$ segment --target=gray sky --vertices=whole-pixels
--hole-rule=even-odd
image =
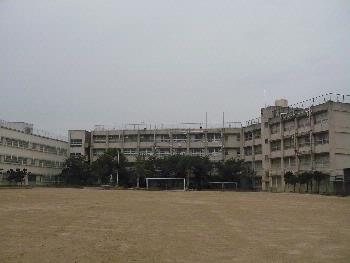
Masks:
[[[161,123],[174,123],[204,120],[206,110],[210,122],[220,122],[223,110],[228,121],[245,120],[259,116],[259,110],[265,103],[270,104],[277,98],[283,97],[293,102],[328,92],[350,93],[350,0],[307,0],[282,1],[272,0],[228,1],[186,0],[111,1],[65,0],[54,1],[42,0],[0,0],[0,118],[11,121],[23,121],[32,122],[38,127],[62,134],[68,129],[90,129],[95,124],[119,124],[142,121]],[[267,96],[264,100],[264,88]]]

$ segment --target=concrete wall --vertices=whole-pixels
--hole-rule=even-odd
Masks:
[[[0,167],[2,173],[6,173],[7,170],[20,168],[21,169],[26,169],[34,175],[38,175],[35,180],[38,184],[48,182],[46,181],[55,180],[55,177],[61,173],[64,163],[68,155],[69,148],[67,142],[61,141],[19,131],[3,127],[0,127]],[[7,180],[4,180],[5,175],[1,175],[0,184],[7,184]]]

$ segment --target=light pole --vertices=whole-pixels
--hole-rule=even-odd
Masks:
[[[119,186],[119,169],[120,157],[120,153],[118,149],[117,156],[114,156],[114,157],[109,154],[107,154],[108,156],[113,157],[112,161],[115,162],[115,161],[117,162],[116,177],[116,186]],[[115,169],[113,166],[112,173],[110,175],[110,184],[114,183],[113,182],[113,176]]]

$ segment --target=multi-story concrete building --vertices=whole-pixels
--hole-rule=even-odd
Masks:
[[[230,127],[203,128],[199,123],[197,127],[186,128],[158,129],[147,128],[137,129],[107,129],[100,127],[90,132],[81,130],[69,131],[70,149],[71,155],[79,154],[84,155],[90,162],[94,161],[109,148],[116,148],[121,150],[130,161],[134,161],[138,155],[153,155],[162,156],[178,154],[201,156],[207,156],[214,161],[219,161],[231,158],[243,159],[261,179],[261,188],[265,190],[282,191],[284,187],[284,174],[288,171],[296,172],[317,170],[322,171],[330,175],[330,181],[343,180],[343,168],[350,168],[350,103],[345,103],[343,98],[343,102],[327,100],[319,104],[312,100],[309,107],[289,106],[287,100],[278,100],[275,105],[261,109],[261,116],[255,121],[244,126]]]
[[[296,173],[307,171],[320,171],[330,175],[330,182],[344,179],[344,169],[350,167],[350,104],[333,101],[328,101],[321,104],[304,108],[289,107],[286,103],[276,103],[276,106],[266,107],[261,110],[261,123],[247,126],[243,128],[243,138],[244,156],[242,156],[246,162],[250,162],[253,169],[262,176],[262,190],[284,191],[284,174],[288,171]]]
[[[156,129],[126,129],[120,130],[99,128],[89,132],[81,130],[81,131],[74,130],[69,132],[70,150],[70,155],[85,155],[90,161],[94,161],[109,148],[114,148],[119,149],[127,157],[130,162],[135,161],[138,155],[148,155],[164,156],[177,154],[199,156],[209,156],[211,160],[217,161],[228,158],[240,156],[241,142],[241,128],[218,128],[206,129],[198,126],[198,128]]]
[[[6,173],[11,169],[27,169],[31,174],[29,177],[29,184],[47,184],[57,182],[58,178],[57,177],[61,172],[68,154],[69,146],[67,142],[63,138],[53,137],[49,137],[47,133],[37,131],[33,129],[33,124],[30,124],[22,122],[10,122],[0,121],[0,184],[8,184]]]

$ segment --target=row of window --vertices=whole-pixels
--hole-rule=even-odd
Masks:
[[[70,147],[81,147],[82,145],[82,139],[70,139]]]
[[[125,136],[117,135],[93,135],[93,143],[106,143],[108,138],[109,143],[126,142],[138,142],[138,135],[123,135]],[[186,142],[188,137],[187,138],[187,134],[173,134],[171,139],[169,135],[156,135],[156,137],[153,135],[140,135],[140,142],[170,142],[171,140],[175,142]],[[195,142],[200,141],[205,142],[206,140],[209,142],[222,142],[222,135],[219,133],[209,133],[206,138],[204,134],[193,134],[189,136],[190,141]],[[77,139],[71,139],[71,147],[81,146],[82,144],[81,140]],[[235,135],[237,141],[240,141],[240,134]],[[224,140],[228,140],[228,135],[226,135]]]
[[[314,116],[314,118],[310,119],[308,117],[299,119],[297,122],[297,127],[300,128],[306,128],[310,127],[310,123],[312,122],[316,125],[317,124],[326,125],[328,122],[328,117],[327,112],[323,112]],[[284,131],[293,131],[296,127],[295,121],[289,121],[284,123],[283,128]],[[270,130],[271,134],[275,134],[280,132],[280,125],[281,124],[277,123],[270,126]]]
[[[244,137],[245,141],[249,141],[253,139],[254,136],[254,139],[258,139],[261,138],[261,130],[253,130],[255,131],[246,132],[244,133]]]
[[[296,165],[296,158],[298,158],[300,166],[310,166],[311,164],[311,155],[302,155],[298,157],[297,157],[292,156],[283,158],[284,165],[285,169],[295,169]],[[314,159],[314,165],[318,168],[324,168],[328,167],[329,163],[329,154],[327,153],[324,153],[320,154],[315,154]],[[274,169],[280,169],[281,167],[281,158],[274,158],[276,159],[271,159],[271,168]]]
[[[35,143],[31,143],[27,141],[16,139],[5,137],[1,137],[0,140],[0,145],[2,145],[12,147],[21,148],[26,149],[39,151],[48,153],[53,154],[67,156],[67,149],[41,144]]]
[[[244,147],[244,154],[245,156],[249,156],[253,154],[253,148],[250,146],[246,147]],[[254,154],[257,155],[262,154],[262,145],[255,145],[254,148]]]
[[[123,150],[123,154],[127,156],[138,155],[153,155],[155,151],[151,148],[140,148],[138,153],[137,148],[124,148]],[[190,149],[190,154],[194,156],[204,156],[205,154],[205,149],[203,148],[194,148]],[[222,154],[222,150],[221,147],[210,147],[212,148],[208,148],[208,155],[212,155],[214,156],[220,154]],[[159,155],[168,155],[172,154],[170,148],[158,148],[160,149],[156,149],[156,154]],[[92,153],[94,157],[95,156],[100,156],[104,154],[105,153],[105,149],[93,149]],[[177,149],[173,149],[173,153],[176,154],[180,154],[184,155],[187,154],[187,150],[183,148],[175,148]],[[237,152],[238,156],[240,153],[238,150]],[[226,152],[226,155],[228,155],[228,152]]]
[[[284,148],[286,149],[295,148],[297,145],[299,148],[303,147],[312,145],[311,144],[311,139],[312,138],[313,138],[314,145],[321,145],[328,144],[329,142],[329,134],[330,133],[327,132],[323,133],[319,133],[315,134],[311,137],[310,138],[310,135],[300,136],[296,138],[296,140],[292,137],[291,137],[284,139]],[[271,151],[277,151],[281,150],[281,140],[270,141],[270,147]]]
[[[63,168],[64,166],[64,162],[54,161],[50,160],[36,159],[11,155],[5,155],[1,156],[0,154],[0,162],[4,163],[20,165],[34,166],[38,167],[53,168]]]

